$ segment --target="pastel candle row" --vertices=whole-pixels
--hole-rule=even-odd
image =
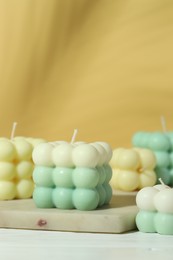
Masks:
[[[156,159],[154,154],[151,150],[142,148],[118,148],[113,150],[113,155],[110,164],[113,170],[113,175],[110,183],[113,189],[116,189],[124,191],[135,191],[147,186],[153,186],[156,182],[156,174],[154,170],[156,163]]]
[[[33,152],[33,160],[36,166],[33,173],[33,177],[35,185],[33,196],[33,199],[37,207],[44,208],[52,208],[54,207],[64,209],[70,209],[75,208],[79,210],[92,210],[110,202],[112,195],[112,190],[109,182],[112,176],[112,170],[109,164],[112,154],[112,150],[108,143],[102,142],[97,142],[88,144],[83,142],[68,143],[60,141],[55,143],[46,143],[36,146]]]
[[[162,234],[169,235],[173,235],[173,189],[167,186],[162,184],[163,185],[156,185],[153,187],[146,187],[140,190],[137,195],[136,198],[136,203],[139,209],[139,212],[136,217],[136,223],[139,230],[143,232],[151,232],[149,233],[156,232]]]

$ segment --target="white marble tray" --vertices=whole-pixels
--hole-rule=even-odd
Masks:
[[[36,208],[32,199],[22,200],[0,201],[0,227],[3,228],[32,229],[43,230],[66,231],[83,232],[106,233],[121,233],[136,229],[135,220],[136,215],[138,211],[137,207],[135,205],[135,193],[115,193],[110,204],[99,209],[92,211],[65,210],[55,209],[42,209]]]

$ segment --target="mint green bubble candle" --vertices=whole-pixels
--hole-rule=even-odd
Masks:
[[[85,211],[92,210],[109,203],[112,197],[112,190],[109,182],[112,176],[112,170],[109,164],[109,162],[112,156],[112,150],[108,143],[102,142],[89,143],[79,142],[72,142],[70,143],[62,141],[51,143],[43,143],[36,146],[33,152],[33,160],[35,164],[35,168],[33,174],[33,179],[35,183],[35,187],[33,195],[33,199],[37,207],[42,208],[47,208],[74,209],[83,210]]]
[[[173,186],[173,132],[138,132],[134,134],[132,138],[132,142],[133,146],[138,147],[140,147],[150,149],[154,152],[156,159],[156,165],[155,170],[157,177],[158,181],[160,177],[164,182],[164,183],[168,185]]]
[[[173,235],[173,189],[168,186],[167,186],[162,183],[161,185],[156,185],[152,187],[146,187],[140,190],[137,194],[136,199],[136,203],[139,209],[139,211],[136,217],[136,224],[138,228],[141,232],[151,233],[156,232],[160,234],[167,235]]]

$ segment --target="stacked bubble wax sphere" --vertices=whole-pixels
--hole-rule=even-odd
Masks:
[[[32,153],[34,146],[41,142],[45,141],[41,139],[29,138],[20,137],[16,137],[12,139],[0,138],[0,200],[24,199],[32,197],[33,190],[34,188],[34,184],[32,179],[32,175],[34,166],[32,159]]]
[[[139,211],[136,217],[136,223],[137,227],[141,232],[152,233],[156,232],[160,234],[169,235],[173,235],[173,189],[167,186],[162,184],[163,185],[156,185],[153,187],[146,187],[140,190],[137,195],[136,198],[136,203],[139,209]]]
[[[109,203],[112,197],[112,190],[109,182],[112,176],[112,170],[109,164],[109,162],[112,156],[112,150],[108,143],[102,142],[89,143],[79,142],[69,143],[62,141],[54,143],[44,143],[36,146],[33,151],[33,160],[35,164],[33,175],[33,179],[35,184],[35,188],[33,194],[33,199],[37,207],[44,208],[74,209],[83,210],[92,210]]]
[[[135,147],[144,147],[152,150],[154,153],[156,157],[156,162],[157,160],[155,171],[157,175],[157,179],[161,178],[165,184],[172,186],[173,186],[173,132],[165,132],[167,133],[161,132],[151,132],[153,133],[147,132],[138,132],[136,133],[135,133],[132,139],[132,142]]]
[[[152,186],[157,183],[156,182],[156,174],[154,170],[156,163],[156,159],[154,154],[151,150],[142,148],[117,148],[113,150],[113,154],[112,158],[110,162],[111,168],[112,166],[113,174],[110,183],[113,189],[125,191],[129,191],[129,192],[141,189],[142,188],[148,186]]]

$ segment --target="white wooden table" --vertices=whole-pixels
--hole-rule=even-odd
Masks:
[[[60,232],[56,231],[18,230],[20,229],[0,229],[0,260],[62,260],[66,259],[85,260],[114,260],[118,259],[149,260],[173,260],[173,236],[168,236],[156,234],[147,234],[136,231],[123,234],[107,234],[85,233]]]

